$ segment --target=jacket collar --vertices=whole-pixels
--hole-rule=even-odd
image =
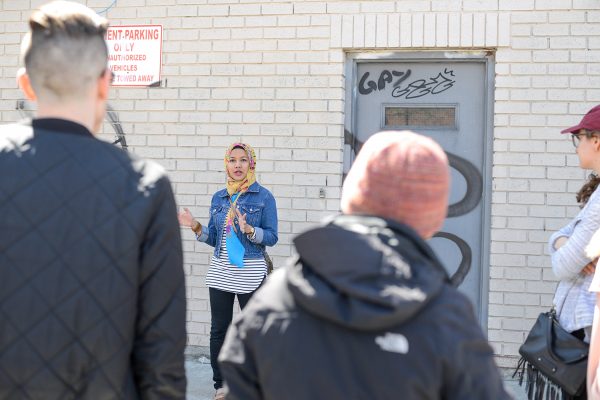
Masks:
[[[73,121],[57,118],[36,118],[32,120],[31,119],[30,124],[34,130],[39,130],[52,131],[62,133],[76,134],[79,135],[93,137],[93,135],[87,128],[80,124]]]
[[[258,182],[254,182],[248,189],[247,192],[256,193],[260,192],[259,191],[260,186]],[[223,198],[226,197],[228,197],[228,194],[227,189],[221,189],[223,190],[219,191],[217,195]]]

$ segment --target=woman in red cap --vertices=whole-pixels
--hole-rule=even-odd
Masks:
[[[591,257],[586,253],[585,249],[593,235],[600,227],[600,190],[596,190],[600,180],[598,176],[600,172],[600,106],[596,106],[585,115],[579,124],[564,130],[560,133],[569,133],[579,159],[580,168],[593,171],[588,180],[579,191],[576,198],[580,204],[581,210],[573,220],[550,237],[549,242],[553,272],[560,279],[553,301],[560,323],[563,328],[588,343],[592,336],[592,324],[594,315],[595,295],[588,291],[594,274],[597,256]],[[585,392],[580,398],[586,398]]]

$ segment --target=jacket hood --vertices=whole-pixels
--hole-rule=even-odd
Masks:
[[[411,319],[437,295],[448,280],[447,274],[430,247],[409,227],[392,221],[376,217],[348,215],[337,216],[330,224],[306,232],[293,239],[299,256],[297,262],[289,266],[286,283],[298,305],[309,313],[349,328],[368,331],[385,329]]]

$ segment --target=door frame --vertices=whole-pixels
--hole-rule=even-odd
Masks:
[[[356,138],[354,134],[357,124],[357,102],[358,64],[369,63],[394,62],[427,63],[435,62],[476,63],[483,63],[485,68],[484,118],[484,131],[483,166],[481,173],[483,178],[482,209],[482,245],[480,259],[472,262],[479,262],[481,266],[480,283],[480,311],[477,317],[482,328],[487,335],[489,308],[489,295],[491,231],[492,167],[493,143],[494,92],[495,62],[494,52],[489,50],[459,51],[410,51],[385,52],[381,51],[355,52],[346,52],[345,73],[345,117],[344,121],[345,143]],[[354,142],[349,152],[345,144],[343,153],[344,169],[353,163],[355,155],[351,149],[355,148]]]

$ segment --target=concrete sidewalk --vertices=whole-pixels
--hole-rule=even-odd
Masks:
[[[211,400],[214,393],[212,378],[212,372],[209,359],[203,356],[198,357],[194,356],[187,359],[186,364],[186,369],[188,381],[188,385],[187,400]],[[523,388],[519,386],[517,381],[511,378],[509,372],[505,372],[505,377],[504,381],[507,389],[513,396],[515,400],[527,400],[525,393]]]

